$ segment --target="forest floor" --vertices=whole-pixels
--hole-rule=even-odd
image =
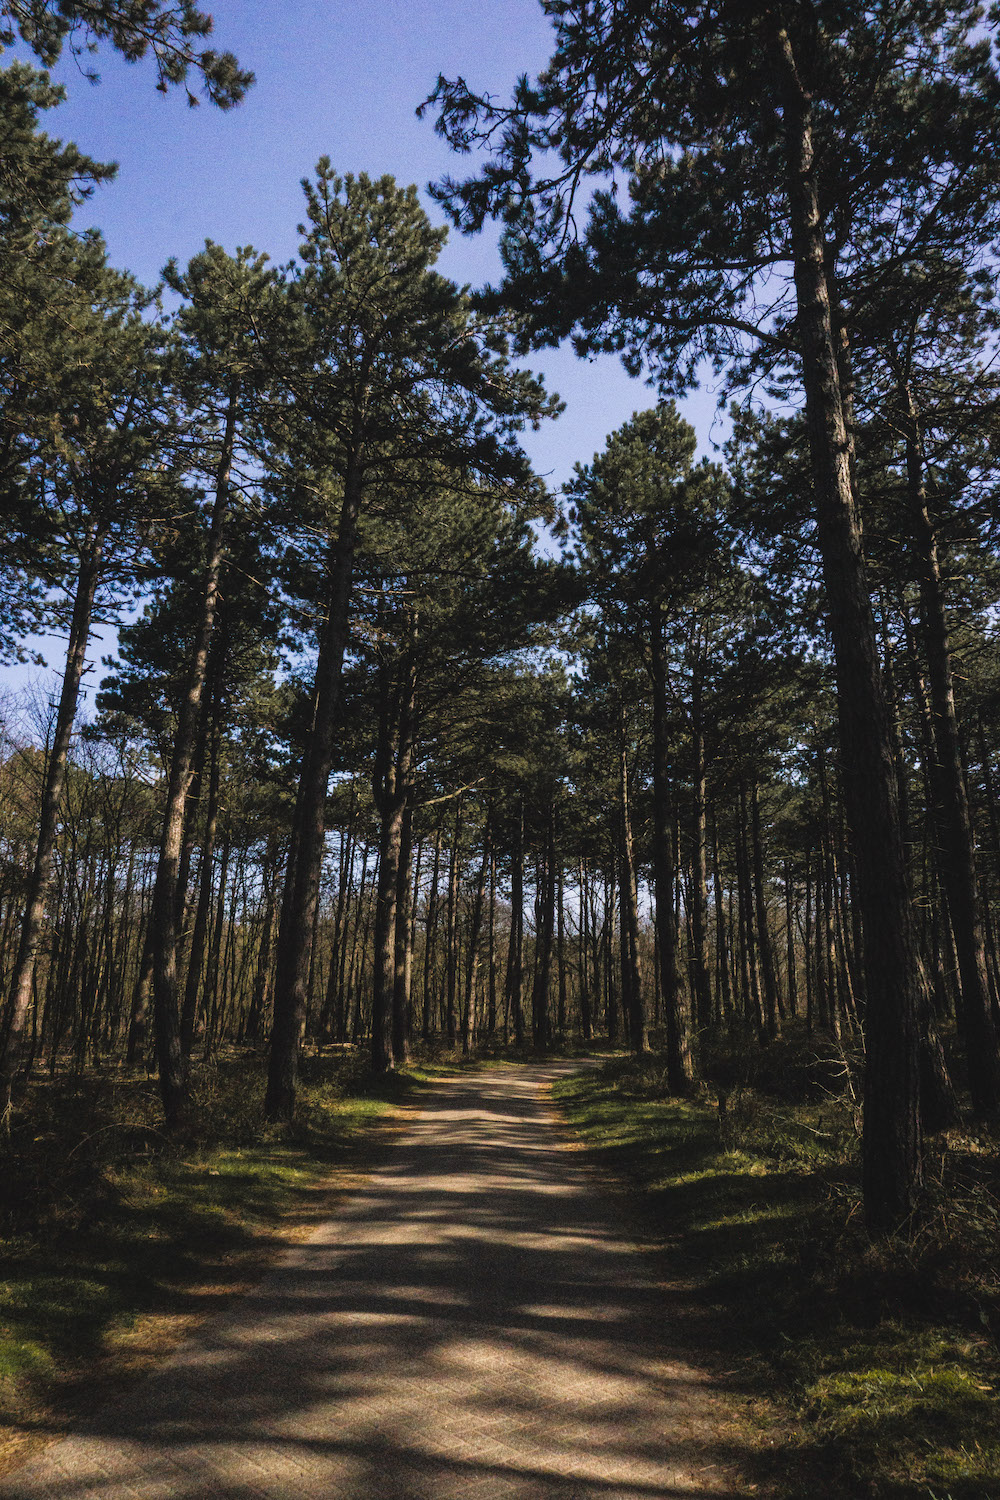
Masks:
[[[669,1280],[658,1248],[637,1243],[623,1225],[621,1193],[605,1186],[552,1114],[549,1087],[576,1065],[551,1063],[469,1071],[434,1083],[368,1182],[307,1238],[293,1245],[261,1286],[206,1323],[122,1403],[92,1413],[5,1482],[7,1500],[209,1496],[370,1497],[384,1500],[444,1500],[475,1495],[490,1500],[674,1500],[702,1494],[734,1499],[772,1491],[759,1474],[756,1425],[746,1421],[742,1369],[726,1365],[717,1318],[692,1305],[685,1285]]]
[[[303,1238],[329,1217],[383,1157],[425,1080],[420,1074],[377,1081],[364,1074],[349,1055],[306,1059],[295,1128],[262,1127],[262,1070],[259,1057],[234,1054],[195,1068],[192,1142],[166,1142],[160,1134],[156,1081],[118,1069],[37,1077],[16,1116],[13,1138],[3,1146],[0,1168],[0,1477],[104,1403],[124,1398],[138,1377],[156,1368],[202,1323],[255,1285],[285,1245]]]
[[[732,1364],[742,1370],[748,1415],[760,1431],[752,1469],[763,1486],[792,1497],[821,1494],[882,1500],[997,1500],[1000,1495],[1000,1175],[996,1140],[984,1131],[953,1131],[928,1143],[928,1189],[919,1215],[895,1238],[874,1244],[864,1232],[860,1203],[856,1109],[849,1094],[802,1090],[792,1076],[808,1050],[794,1038],[762,1054],[767,1076],[735,1083],[729,1075],[716,1103],[705,1089],[691,1101],[668,1098],[660,1059],[610,1058],[603,1067],[565,1079],[556,1088],[559,1104],[594,1163],[623,1185],[623,1208],[648,1240],[663,1247],[709,1328],[721,1326]]]
[[[458,1072],[451,1056],[390,1080],[372,1081],[354,1053],[306,1058],[298,1121],[291,1132],[260,1127],[260,1060],[232,1055],[198,1072],[194,1147],[161,1140],[153,1084],[117,1071],[38,1080],[5,1163],[0,1246],[0,1493],[7,1497],[309,1496],[447,1497],[671,1500],[699,1494],[892,1500],[1000,1500],[1000,1275],[1000,1175],[993,1137],[954,1131],[932,1143],[925,1209],[906,1233],[876,1247],[864,1236],[858,1202],[857,1113],[849,1093],[815,1089],[816,1049],[793,1038],[766,1050],[752,1079],[737,1058],[715,1059],[716,1087],[687,1100],[668,1099],[658,1058],[518,1065],[485,1058]],[[284,1258],[263,1289],[251,1290],[284,1250]]]

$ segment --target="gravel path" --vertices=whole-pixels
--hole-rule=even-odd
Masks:
[[[205,1327],[154,1375],[136,1387],[127,1407],[103,1412],[12,1476],[0,1493],[14,1500],[193,1500],[197,1497],[286,1500],[669,1500],[701,1494],[737,1498],[750,1494],[726,1468],[725,1409],[705,1379],[664,1344],[664,1295],[651,1278],[646,1259],[623,1234],[619,1210],[552,1119],[546,1088],[567,1064],[473,1072],[444,1082],[368,1184],[307,1241],[292,1247],[262,1287]]]

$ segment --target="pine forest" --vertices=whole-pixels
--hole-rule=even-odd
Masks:
[[[1000,649],[1000,296],[1000,17],[964,0],[542,0],[550,57],[500,95],[476,89],[476,59],[406,103],[451,151],[452,172],[425,187],[323,154],[302,182],[296,252],[205,242],[186,263],[163,243],[155,286],[116,266],[94,219],[115,169],[59,137],[58,59],[134,60],[133,93],[205,100],[200,115],[254,109],[255,78],[188,0],[0,1],[0,646],[12,676],[0,699],[0,1159],[0,1467],[35,1457],[39,1431],[63,1432],[82,1388],[154,1364],[155,1318],[187,1317],[208,1283],[242,1289],[328,1174],[372,1171],[398,1123],[465,1089],[534,1077],[583,1154],[627,1189],[629,1206],[687,1287],[685,1359],[706,1317],[719,1369],[740,1367],[741,1435],[708,1443],[717,1475],[673,1490],[660,1478],[482,1477],[483,1496],[829,1495],[968,1500],[1000,1495]],[[582,361],[613,354],[637,380],[634,414],[579,452],[566,483],[540,472],[525,444],[565,409],[545,353],[569,344]],[[372,1461],[361,1479],[176,1479],[128,1495],[458,1496],[453,1479]],[[498,234],[500,269],[489,286],[461,286],[439,268],[448,239]],[[699,389],[719,405],[713,446],[685,415]],[[59,1494],[105,1494],[74,1477]]]

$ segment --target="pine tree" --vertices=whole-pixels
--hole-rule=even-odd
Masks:
[[[868,1005],[864,1199],[869,1227],[882,1232],[907,1218],[922,1182],[917,1069],[919,983],[891,745],[852,471],[849,297],[886,234],[898,234],[903,254],[919,256],[930,239],[947,236],[951,220],[973,212],[977,194],[994,195],[997,80],[987,45],[972,36],[980,11],[965,3],[851,5],[802,0],[784,4],[679,4],[574,7],[548,0],[556,31],[555,55],[537,84],[522,80],[509,110],[474,96],[463,82],[438,81],[439,128],[460,151],[487,140],[496,156],[478,180],[444,184],[439,193],[463,228],[477,228],[491,212],[506,222],[504,301],[530,315],[536,343],[573,335],[579,349],[617,349],[634,370],[647,363],[662,390],[685,390],[705,356],[741,380],[757,365],[794,369],[806,411],[814,502],[835,660],[848,811],[857,851],[858,896],[864,920]],[[588,180],[615,173],[628,195],[604,185],[583,205]],[[588,226],[579,238],[574,229],[586,205]]]
[[[22,1042],[32,997],[34,974],[51,880],[58,815],[67,773],[68,757],[95,610],[111,585],[119,600],[141,559],[149,526],[171,497],[171,481],[163,462],[166,430],[161,369],[155,353],[160,331],[144,317],[150,299],[131,279],[105,266],[102,245],[93,240],[79,260],[73,318],[48,345],[53,358],[27,409],[25,427],[38,499],[21,543],[52,588],[65,590],[68,619],[67,655],[46,769],[32,872],[28,882],[19,947],[8,999],[2,1066],[3,1109],[9,1112],[12,1088],[21,1064]]]
[[[567,490],[581,534],[581,552],[592,595],[607,630],[636,642],[649,679],[653,727],[654,879],[656,902],[660,994],[665,1008],[668,1078],[671,1089],[679,1094],[688,1088],[693,1069],[689,1023],[681,1000],[674,912],[677,874],[673,866],[674,782],[668,721],[670,692],[667,629],[689,607],[721,564],[726,547],[725,478],[717,466],[694,462],[696,433],[669,405],[637,415],[609,438],[606,448],[588,466],[579,466]]]
[[[48,68],[56,63],[65,46],[79,62],[106,42],[132,63],[151,54],[157,70],[157,89],[166,93],[171,86],[184,85],[189,104],[199,103],[185,83],[192,71],[200,74],[206,97],[223,110],[239,103],[254,80],[253,73],[240,68],[234,54],[198,46],[213,31],[212,15],[198,10],[191,0],[168,6],[163,0],[4,0],[0,7],[0,48],[9,47],[19,38]],[[96,76],[91,68],[85,70],[92,81]]]
[[[299,316],[299,342],[285,369],[286,401],[270,413],[271,461],[280,478],[282,455],[287,455],[288,494],[298,506],[311,494],[318,500],[306,516],[324,540],[314,594],[320,615],[312,723],[303,758],[279,939],[267,1110],[272,1118],[288,1118],[292,1112],[322,863],[326,796],[333,759],[342,667],[347,645],[356,556],[364,527],[376,520],[379,495],[402,468],[428,471],[442,462],[487,476],[523,481],[529,472],[515,436],[526,420],[536,422],[555,407],[532,376],[510,369],[500,326],[474,316],[466,295],[432,269],[446,233],[431,226],[413,188],[400,189],[391,178],[338,177],[324,158],[314,181],[304,183],[309,223],[288,291]]]

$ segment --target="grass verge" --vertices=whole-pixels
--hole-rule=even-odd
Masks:
[[[826,1470],[835,1495],[896,1500],[990,1500],[1000,1497],[1000,1368],[996,1338],[1000,1325],[1000,1285],[996,1261],[1000,1216],[995,1143],[955,1132],[934,1145],[926,1210],[905,1236],[875,1246],[860,1224],[853,1108],[849,1100],[826,1094],[817,1102],[788,1102],[747,1087],[729,1092],[723,1114],[708,1102],[667,1098],[660,1064],[620,1058],[559,1082],[555,1092],[564,1114],[595,1159],[631,1188],[642,1223],[683,1267],[697,1298],[715,1307],[715,1321],[751,1354],[757,1390],[784,1388],[794,1417],[761,1446],[760,1478],[780,1492],[801,1497],[804,1471]]]
[[[196,1146],[170,1144],[159,1135],[155,1087],[147,1078],[119,1073],[37,1081],[22,1112],[4,1162],[0,1221],[0,1472],[22,1462],[41,1442],[171,1351],[198,1323],[258,1279],[282,1243],[306,1232],[334,1208],[337,1194],[359,1185],[374,1158],[386,1121],[420,1089],[420,1080],[405,1075],[376,1080],[364,1074],[351,1057],[306,1059],[296,1126],[286,1131],[261,1124],[263,1082],[259,1060],[233,1057],[195,1071]]]

